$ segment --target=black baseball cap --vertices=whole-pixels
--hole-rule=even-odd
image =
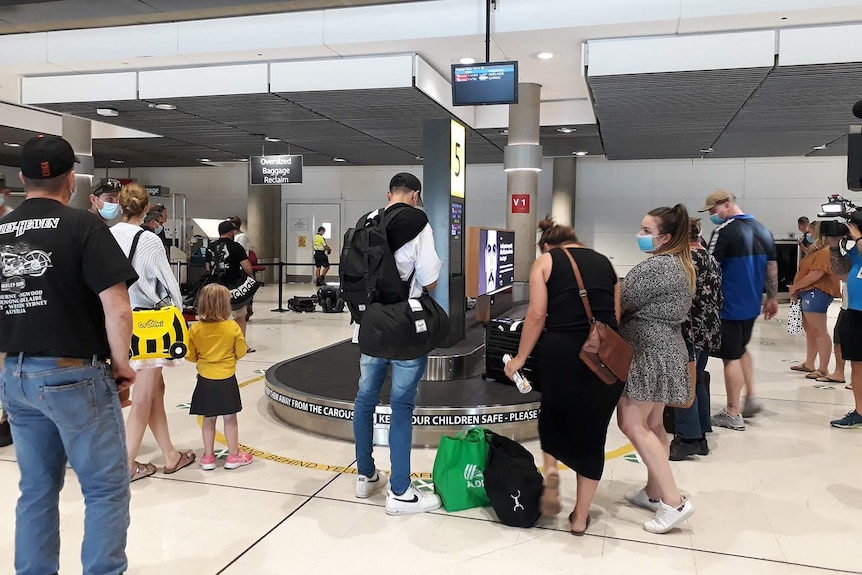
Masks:
[[[58,136],[40,134],[26,142],[22,149],[20,160],[20,168],[23,176],[30,179],[48,179],[68,173],[78,161],[69,142]]]
[[[238,229],[235,224],[229,221],[222,221],[218,227],[218,234],[222,235]]]
[[[98,181],[96,185],[92,190],[91,193],[98,197],[102,194],[107,192],[118,193],[122,190],[123,185],[117,178],[105,178]]]
[[[390,180],[389,189],[391,190],[398,187],[403,187],[413,191],[421,191],[421,183],[417,177],[410,173],[403,172],[397,174]]]

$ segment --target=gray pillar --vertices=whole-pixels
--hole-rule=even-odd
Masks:
[[[509,106],[509,125],[508,148],[518,147],[517,153],[508,154],[504,167],[507,171],[507,198],[508,202],[506,227],[515,231],[515,282],[527,282],[529,278],[529,271],[536,257],[536,243],[538,174],[541,169],[541,147],[539,143],[539,122],[541,86],[537,84],[523,84],[519,85],[519,104]],[[538,163],[527,161],[531,158],[537,159]],[[520,299],[516,293],[516,300]]]
[[[70,201],[70,206],[83,209],[90,209],[89,195],[92,184],[93,167],[92,156],[92,125],[90,120],[69,116],[62,116],[62,137],[68,141],[76,155],[81,157],[82,163],[76,166],[76,193]]]
[[[553,158],[552,208],[551,215],[556,222],[561,225],[574,226],[575,221],[576,175],[577,158],[572,157]]]
[[[266,262],[279,261],[281,252],[280,246],[281,234],[281,186],[277,185],[249,185],[248,190],[248,212],[246,224],[246,232],[252,243],[259,259],[272,258],[263,260]],[[265,282],[277,281],[276,272],[277,268],[268,266],[266,271],[260,276]]]

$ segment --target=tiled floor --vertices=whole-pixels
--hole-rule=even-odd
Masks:
[[[684,528],[665,535],[651,535],[640,528],[648,513],[625,505],[622,494],[643,484],[646,468],[621,456],[609,461],[592,513],[594,520],[587,537],[575,539],[566,532],[565,515],[527,531],[501,526],[486,509],[393,518],[384,515],[382,495],[361,502],[352,495],[353,476],[261,460],[241,470],[204,472],[194,467],[171,476],[157,475],[132,484],[132,525],[129,539],[130,575],[234,575],[315,572],[519,574],[530,573],[650,574],[810,575],[843,572],[862,573],[862,554],[856,546],[862,538],[862,433],[831,429],[827,420],[843,415],[852,404],[852,394],[839,385],[823,390],[789,369],[791,362],[802,359],[803,339],[786,335],[781,322],[758,322],[752,346],[761,396],[767,400],[767,412],[747,421],[748,429],[743,433],[720,429],[710,436],[712,455],[699,461],[672,463],[678,482],[697,505],[697,512]],[[245,444],[288,458],[340,466],[353,464],[353,445],[293,430],[275,421],[267,406],[259,373],[276,362],[349,337],[348,315],[272,313],[276,290],[268,285],[259,293],[248,339],[258,351],[239,363],[238,380],[251,382],[241,390],[245,408],[240,417],[240,438]],[[166,371],[168,412],[175,445],[201,451],[199,426],[181,405],[189,401],[194,382],[193,365]],[[10,573],[17,478],[14,448],[0,448],[0,573]],[[62,573],[80,573],[78,558],[84,505],[71,470],[61,502],[63,536]],[[715,409],[723,400],[723,383],[719,363],[710,363]],[[431,471],[434,450],[416,450],[413,455],[413,471]],[[139,460],[163,464],[151,436],[147,436]],[[567,510],[574,502],[574,474],[563,472],[563,499]],[[627,441],[612,423],[608,444],[609,450],[625,446]],[[312,286],[287,286],[285,296],[313,293]],[[377,449],[379,466],[387,468],[386,449]],[[527,444],[538,455],[538,442]]]

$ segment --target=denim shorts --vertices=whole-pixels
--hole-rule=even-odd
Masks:
[[[799,297],[801,301],[802,311],[810,313],[826,313],[829,306],[835,298],[831,295],[815,288],[800,293]]]

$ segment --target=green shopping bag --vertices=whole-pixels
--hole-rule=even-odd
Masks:
[[[488,445],[485,438],[485,429],[478,427],[474,427],[453,437],[442,437],[436,455],[433,468],[433,478],[436,492],[441,498],[445,509],[450,512],[491,505],[484,487],[484,475],[488,454]]]

